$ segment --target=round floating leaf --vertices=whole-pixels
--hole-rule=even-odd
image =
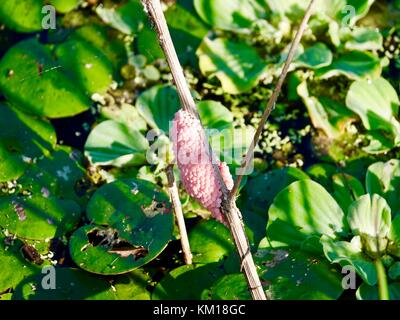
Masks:
[[[398,114],[400,102],[399,98],[395,90],[388,81],[382,78],[380,78],[370,81],[362,80],[354,82],[347,93],[346,102],[347,107],[359,115],[366,129],[371,130],[382,130],[391,133],[396,137],[396,141],[400,143],[400,124],[395,117]]]
[[[119,38],[114,36],[112,32],[108,28],[101,25],[93,24],[87,24],[75,30],[69,38],[70,40],[74,39],[78,40],[82,40],[89,43],[94,47],[101,51],[108,59],[114,67],[114,71],[119,71],[123,65],[127,63],[127,55],[125,47],[125,43]]]
[[[141,269],[137,269],[125,275],[118,276],[113,284],[116,291],[116,295],[118,300],[150,300],[150,293],[146,288],[150,283],[151,280],[148,274]]]
[[[189,233],[189,240],[191,249],[193,256],[193,263],[200,263],[204,264],[208,263],[217,262],[234,252],[235,248],[231,236],[230,231],[220,222],[213,220],[208,220],[206,221],[202,221],[195,226]]]
[[[203,291],[209,289],[218,278],[222,277],[224,273],[219,263],[210,263],[212,264],[200,265],[187,265],[176,268],[170,272],[158,283],[153,292],[152,297],[153,300],[161,300],[165,299],[176,300],[200,300],[202,296]],[[187,286],[190,282],[191,286]]]
[[[343,54],[333,61],[331,65],[317,70],[316,75],[322,79],[326,79],[331,77],[340,75],[344,75],[349,78],[354,80],[371,78],[373,79],[378,78],[381,74],[382,69],[380,59],[374,55],[368,52],[360,51],[351,51]]]
[[[207,298],[211,300],[251,300],[252,298],[245,278],[243,274],[239,273],[240,274],[234,274],[226,275],[215,282],[210,290],[207,292]],[[206,294],[204,292],[203,299]]]
[[[280,191],[288,186],[295,181],[310,178],[304,172],[296,168],[290,167],[270,171],[253,179],[249,179],[245,187],[246,195],[247,195],[246,208],[265,216],[269,208],[275,197]]]
[[[87,110],[91,104],[89,100],[63,72],[62,67],[54,61],[52,54],[49,48],[40,44],[37,40],[32,38],[20,42],[10,49],[3,58],[0,63],[0,87],[6,97],[17,106],[27,112],[32,114],[54,118],[72,116]]]
[[[115,300],[117,297],[110,283],[103,279],[96,277],[78,269],[70,268],[59,268],[49,267],[43,274],[39,273],[38,275],[26,278],[17,288],[13,296],[13,300]],[[42,285],[42,281],[45,281],[44,277],[50,277],[54,276],[55,289],[45,289]],[[51,284],[50,278],[47,283]]]
[[[31,196],[4,196],[0,197],[0,227],[8,229],[11,233],[23,238],[38,240],[50,239],[55,237],[59,237],[70,231],[76,226],[80,219],[80,207],[74,201],[68,200],[62,200],[52,197],[46,198],[39,194],[35,194]]]
[[[180,100],[175,88],[168,85],[158,85],[152,87],[141,94],[137,100],[136,107],[139,113],[147,122],[152,128],[161,130],[168,135],[169,131],[169,125],[180,106]]]
[[[49,122],[24,114],[11,106],[7,106],[0,104],[0,139],[7,146],[12,148],[12,153],[19,153],[24,156],[27,160],[31,160],[42,155],[47,155],[52,151],[55,146],[57,137],[54,129]]]
[[[13,289],[25,278],[40,270],[39,267],[32,264],[27,261],[23,256],[21,252],[22,242],[18,240],[10,240],[10,238],[7,238],[0,234],[0,264],[2,267],[2,271],[0,274],[0,292],[4,292],[9,289]]]
[[[55,53],[59,63],[63,66],[65,73],[69,75],[72,80],[82,88],[86,94],[90,96],[95,93],[105,94],[113,79],[112,78],[113,69],[111,63],[103,52],[98,48],[85,41],[71,39],[57,46]]]
[[[371,165],[368,169],[366,177],[366,186],[368,193],[373,194],[378,194],[385,198],[389,205],[391,209],[394,217],[395,216],[400,213],[400,198],[398,193],[400,189],[400,160],[393,159],[386,162],[378,162]]]
[[[377,282],[377,274],[374,261],[365,255],[362,251],[361,242],[360,237],[357,236],[352,238],[351,242],[341,241],[335,241],[325,236],[321,237],[321,242],[323,246],[324,253],[328,260],[334,263],[339,263],[343,266],[349,265],[353,266],[356,271],[365,282],[371,285],[375,285]]]
[[[268,66],[259,55],[256,49],[242,42],[235,42],[223,38],[219,38],[212,40],[205,38],[197,51],[199,59],[199,66],[202,73],[206,76],[216,76],[221,82],[222,88],[226,93],[237,94],[247,92],[257,85],[259,79]]]
[[[336,271],[331,266],[322,256],[300,251],[298,249],[278,248],[280,249],[261,249],[256,252],[255,257],[256,264],[261,268],[261,279],[265,281],[265,287],[270,298],[274,300],[278,300],[282,299],[287,300],[297,299],[301,300],[322,299],[337,299],[343,291],[341,284],[342,276]]]
[[[146,152],[149,146],[148,142],[144,136],[139,131],[124,124],[112,120],[108,120],[100,123],[93,129],[89,135],[85,145],[85,152],[92,163],[102,165],[111,165],[119,167],[128,164],[138,165],[145,163],[146,157]]]
[[[257,8],[257,4],[256,1],[250,0],[230,0],[229,2],[222,0],[195,0],[194,5],[199,16],[207,23],[214,27],[227,30],[231,30],[243,28],[249,28],[255,20],[259,18],[263,12]]]
[[[54,196],[65,199],[78,200],[79,198],[75,191],[75,188],[77,181],[84,177],[85,171],[81,164],[82,156],[79,151],[70,149],[66,147],[58,147],[52,154],[30,165],[23,176],[17,182],[23,186],[23,188],[37,194],[38,193],[45,197]]]
[[[42,20],[44,16],[42,13],[43,1],[39,0],[21,0],[17,1],[13,0],[2,0],[0,4],[0,21],[10,28],[18,32],[33,32],[42,30]]]
[[[16,179],[24,173],[26,164],[23,161],[22,156],[20,152],[16,151],[9,141],[2,141],[0,138],[0,182],[4,182]]]
[[[130,179],[131,180],[119,180],[103,186],[96,191],[87,206],[87,216],[92,224],[81,227],[70,238],[70,249],[71,255],[76,264],[87,271],[100,274],[119,274],[131,271],[149,262],[161,253],[171,239],[174,222],[171,205],[168,196],[161,191],[156,185],[147,181]]]
[[[202,123],[206,128],[211,129],[222,129],[232,125],[233,119],[233,114],[224,106],[219,102],[211,100],[205,100],[198,103],[197,106]]]
[[[343,211],[329,193],[319,184],[309,179],[305,179],[293,183],[283,190],[275,197],[274,201],[269,210],[269,220],[267,228],[267,237],[280,242],[288,236],[286,240],[291,241],[286,244],[291,244],[293,236],[296,233],[296,239],[304,239],[310,236],[326,235],[333,238],[347,233],[348,228]],[[287,228],[276,227],[284,224]]]

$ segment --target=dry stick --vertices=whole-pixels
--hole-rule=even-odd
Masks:
[[[221,209],[226,218],[241,260],[242,270],[248,283],[250,292],[254,300],[267,300],[263,289],[252,257],[250,253],[250,246],[247,237],[245,233],[241,215],[224,182],[217,164],[216,159],[210,145],[208,154],[213,165],[214,170],[223,194]],[[184,76],[182,68],[179,62],[159,0],[142,0],[146,10],[156,29],[160,44],[164,52],[172,74],[180,99],[183,108],[195,115],[199,118],[195,103],[190,91],[188,84]]]
[[[173,170],[173,165],[168,165],[166,172],[167,175],[169,192],[173,206],[178,226],[181,238],[181,244],[183,252],[185,263],[188,265],[192,264],[192,255],[186,229],[184,217],[180,200],[179,195],[178,189],[175,180]]]
[[[258,142],[261,134],[264,128],[265,123],[273,110],[277,99],[281,91],[281,89],[287,75],[289,68],[294,56],[308,23],[309,18],[311,17],[313,8],[316,3],[316,0],[311,0],[311,1],[307,9],[291,46],[285,63],[282,71],[275,88],[269,100],[266,108],[264,112],[253,139],[245,158],[241,165],[237,178],[231,191],[231,198],[235,197],[239,187],[242,179],[248,168],[248,167],[252,160],[254,152],[254,149]]]

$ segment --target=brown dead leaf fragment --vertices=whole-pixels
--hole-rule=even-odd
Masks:
[[[128,241],[124,239],[119,238],[118,231],[111,229],[104,230],[94,229],[87,234],[89,243],[94,247],[99,246],[105,247],[109,250],[106,252],[119,254],[122,258],[126,258],[132,255],[135,261],[148,255],[148,249],[142,246],[133,245]],[[85,251],[88,245],[86,245],[80,250]]]
[[[25,258],[34,263],[38,265],[40,265],[44,262],[43,261],[40,256],[40,255],[37,250],[33,246],[26,244],[24,244],[21,249],[22,252]]]
[[[119,254],[122,258],[126,258],[132,255],[133,256],[135,261],[141,258],[143,258],[148,255],[148,251],[145,247],[141,246],[132,246],[131,244],[127,243],[126,242],[127,246],[121,246],[119,245],[110,249],[112,250],[107,251],[110,253],[114,253]],[[123,243],[122,241],[121,244]]]

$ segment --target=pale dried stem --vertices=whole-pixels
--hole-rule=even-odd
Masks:
[[[168,165],[166,171],[168,182],[168,186],[169,192],[177,222],[180,235],[180,239],[184,258],[186,264],[188,265],[192,264],[192,255],[188,238],[185,222],[178,190],[175,180],[173,170],[173,165]]]

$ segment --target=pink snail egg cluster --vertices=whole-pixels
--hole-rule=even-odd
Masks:
[[[213,217],[221,222],[225,222],[221,212],[222,193],[221,187],[215,174],[211,160],[208,154],[208,143],[200,122],[198,118],[185,110],[180,110],[175,115],[170,134],[173,145],[174,152],[181,175],[182,183],[188,194],[197,200],[207,209],[211,212]],[[221,162],[216,158],[216,163],[220,169],[221,175],[229,191],[233,188],[233,180],[228,167],[225,162]]]

